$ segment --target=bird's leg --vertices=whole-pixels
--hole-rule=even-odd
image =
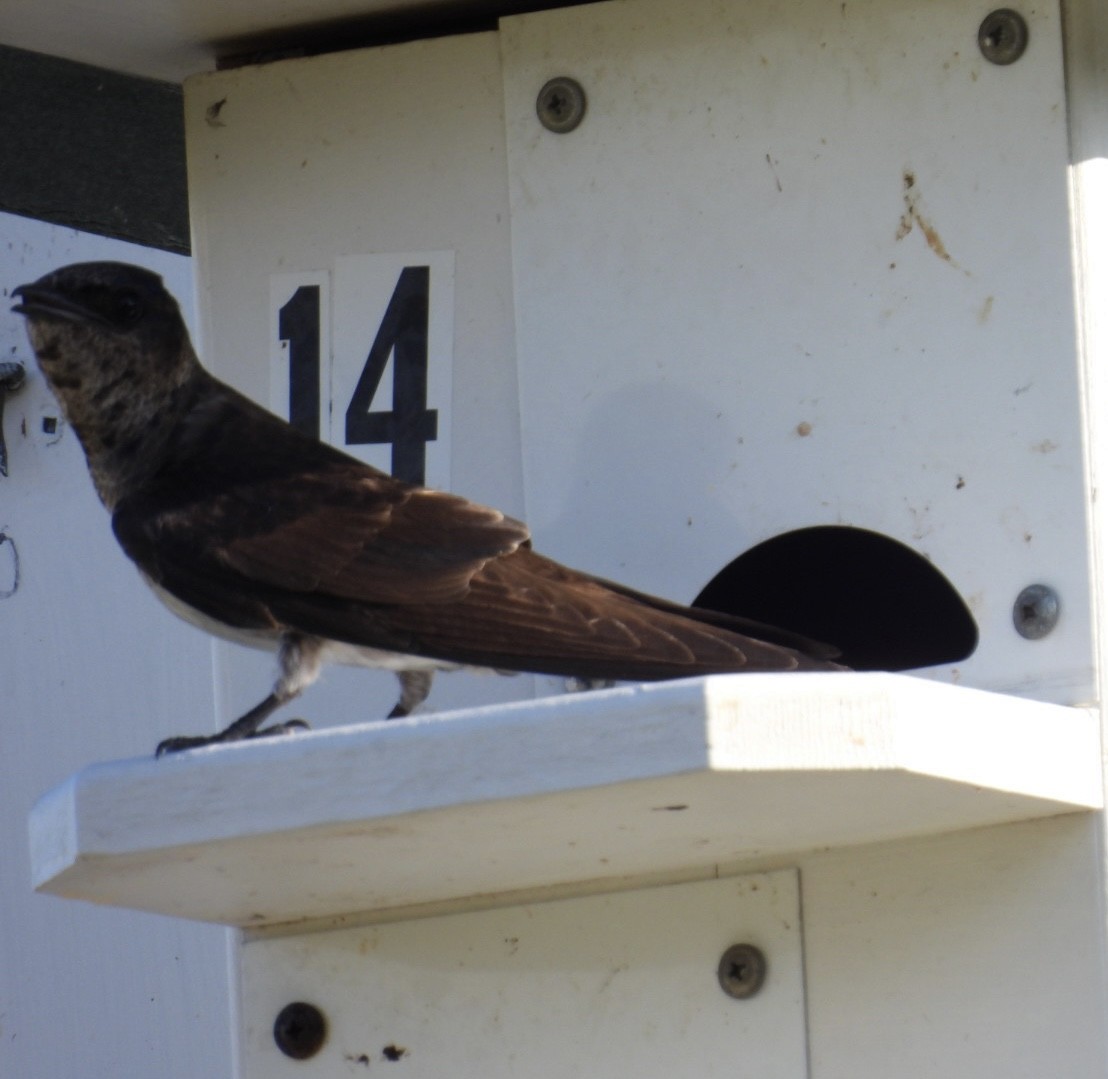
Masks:
[[[271,692],[265,699],[244,714],[222,731],[209,736],[179,736],[163,740],[156,749],[156,757],[202,746],[221,744],[271,734],[284,733],[297,727],[304,728],[308,725],[302,720],[293,720],[262,731],[257,730],[263,721],[291,697],[282,698],[275,692]]]
[[[396,672],[400,683],[401,691],[399,700],[387,717],[388,719],[401,718],[408,715],[425,700],[429,694],[433,679],[433,671],[427,670],[408,670]]]
[[[261,724],[278,708],[299,696],[301,692],[318,678],[321,665],[322,642],[316,638],[290,634],[282,638],[278,654],[281,673],[271,693],[264,699],[220,732],[206,736],[178,736],[161,741],[156,750],[156,757],[189,749],[287,733],[299,729],[308,729],[308,723],[301,719],[294,719],[262,729]]]

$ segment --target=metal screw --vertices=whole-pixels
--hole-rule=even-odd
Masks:
[[[308,1059],[318,1053],[326,1040],[327,1024],[324,1014],[314,1005],[302,1002],[295,1002],[287,1005],[280,1011],[274,1022],[273,1035],[276,1045],[288,1057],[298,1060]]]
[[[555,133],[562,134],[572,131],[581,123],[586,111],[586,96],[581,84],[569,76],[558,76],[547,81],[539,91],[536,101],[536,110],[539,120],[546,129]]]
[[[1044,584],[1033,584],[1023,589],[1017,597],[1013,606],[1013,622],[1018,633],[1026,639],[1035,640],[1045,637],[1055,628],[1060,615],[1060,598],[1055,590]]]
[[[730,946],[721,957],[717,971],[720,986],[727,995],[737,999],[747,999],[757,994],[763,986],[766,975],[767,965],[764,953],[754,945],[745,943]]]
[[[996,10],[987,15],[981,23],[978,32],[978,42],[981,53],[991,63],[1002,66],[1012,64],[1022,56],[1028,44],[1029,33],[1026,21],[1018,12],[1008,8]]]

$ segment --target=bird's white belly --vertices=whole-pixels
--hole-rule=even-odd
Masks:
[[[319,639],[319,660],[324,663],[366,667],[396,672],[407,671],[453,671],[463,669],[464,665],[413,655],[372,648],[328,639]],[[143,574],[146,583],[161,602],[178,617],[214,636],[246,646],[273,652],[279,651],[283,635],[276,631],[237,629],[207,615],[179,599]]]
[[[392,671],[454,671],[462,669],[464,665],[414,655],[393,652],[331,640],[325,638],[322,642],[321,657],[323,662],[351,666],[359,666]]]

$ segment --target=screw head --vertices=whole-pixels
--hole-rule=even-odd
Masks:
[[[717,972],[720,986],[726,994],[736,999],[747,999],[754,996],[761,990],[766,977],[767,965],[764,953],[754,945],[747,943],[731,945],[721,956]]]
[[[1029,33],[1026,21],[1019,13],[1011,9],[1004,8],[995,10],[986,16],[979,26],[978,35],[978,42],[980,50],[985,59],[994,64],[1003,66],[1013,63],[1023,55],[1028,43]]]
[[[318,1007],[309,1003],[293,1002],[281,1009],[274,1022],[273,1035],[276,1045],[288,1057],[298,1060],[308,1059],[317,1054],[324,1044],[327,1034],[326,1018]]]
[[[568,133],[576,128],[584,118],[586,107],[586,96],[581,84],[569,76],[558,76],[547,81],[539,91],[536,101],[536,113],[543,126],[549,131],[560,134]]]
[[[1029,640],[1037,640],[1046,636],[1056,627],[1060,614],[1060,598],[1055,590],[1045,584],[1033,584],[1023,589],[1017,597],[1013,606],[1013,623],[1019,635]]]

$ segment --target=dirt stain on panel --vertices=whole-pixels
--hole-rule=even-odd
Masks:
[[[903,199],[905,208],[899,222],[895,237],[898,241],[903,239],[918,227],[929,248],[935,255],[955,268],[970,276],[969,272],[959,265],[953,258],[947,249],[937,229],[923,211],[922,202],[915,175],[912,171],[906,169],[903,173]]]

